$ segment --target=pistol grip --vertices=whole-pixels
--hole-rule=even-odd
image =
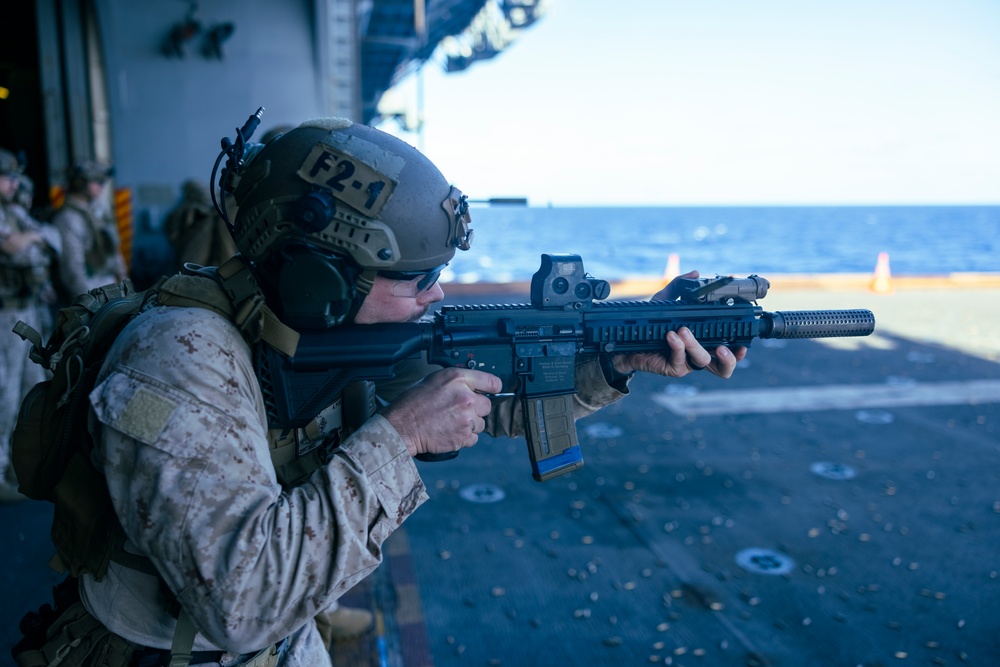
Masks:
[[[550,396],[524,398],[521,402],[525,425],[525,435],[532,467],[532,474],[534,479],[541,482],[566,473],[581,467],[583,463],[575,426],[574,414],[573,393]]]
[[[423,462],[438,462],[450,460],[455,458],[459,455],[459,451],[452,451],[454,452],[434,453],[422,453],[415,456],[416,459]]]

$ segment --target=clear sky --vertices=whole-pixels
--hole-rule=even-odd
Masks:
[[[401,132],[393,122],[382,126],[421,147],[452,181],[473,198],[527,196],[531,205],[927,204],[1000,203],[1000,0],[760,0],[756,2],[652,0],[550,0],[546,16],[495,59],[476,63],[465,72],[445,75],[436,63],[428,63],[423,72],[423,137]],[[417,106],[413,76],[401,88],[402,97]]]

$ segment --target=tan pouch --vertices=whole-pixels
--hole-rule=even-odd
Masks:
[[[47,640],[41,647],[24,651],[14,656],[18,667],[128,667],[135,646],[109,631],[94,617],[88,613],[81,602],[77,601],[56,619],[46,633]]]

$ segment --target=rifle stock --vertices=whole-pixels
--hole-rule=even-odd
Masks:
[[[531,281],[531,304],[443,306],[429,322],[343,326],[303,334],[294,358],[266,349],[273,389],[272,424],[281,427],[303,427],[352,380],[392,378],[396,363],[425,354],[428,362],[446,367],[462,367],[493,373],[503,380],[504,393],[514,394],[520,402],[533,477],[541,482],[583,466],[574,420],[573,400],[577,359],[605,354],[667,351],[666,334],[686,326],[704,347],[749,346],[754,338],[803,338],[863,336],[874,332],[875,318],[869,309],[766,312],[754,302],[766,295],[769,283],[761,277],[674,280],[674,300],[594,302],[608,296],[609,284],[586,275],[579,255],[542,255],[542,265]],[[452,458],[457,452],[428,459]]]

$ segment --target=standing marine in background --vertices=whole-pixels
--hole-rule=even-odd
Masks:
[[[34,193],[34,182],[28,175],[22,172],[18,177],[18,186],[14,198],[15,203],[21,206],[27,211],[31,212],[33,207]]]
[[[113,168],[91,161],[82,161],[71,167],[67,175],[68,187],[65,204],[54,214],[53,221],[61,234],[63,250],[59,264],[60,295],[65,302],[72,302],[75,297],[95,288],[127,278],[127,268],[121,252],[116,223],[104,204],[103,197],[107,184],[113,173]]]
[[[24,498],[18,493],[10,458],[10,439],[21,401],[28,390],[44,379],[42,368],[28,359],[28,347],[11,330],[20,319],[40,330],[45,328],[41,317],[52,297],[51,265],[60,248],[60,236],[52,227],[36,222],[16,200],[21,177],[21,165],[12,153],[0,148],[0,501],[10,501]]]
[[[174,250],[175,256],[175,270],[180,270],[185,263],[192,263],[201,266],[219,266],[236,252],[236,247],[223,219],[217,213],[211,201],[210,193],[206,185],[193,179],[185,181],[182,185],[182,199],[178,206],[169,213],[164,223],[164,231]]]

